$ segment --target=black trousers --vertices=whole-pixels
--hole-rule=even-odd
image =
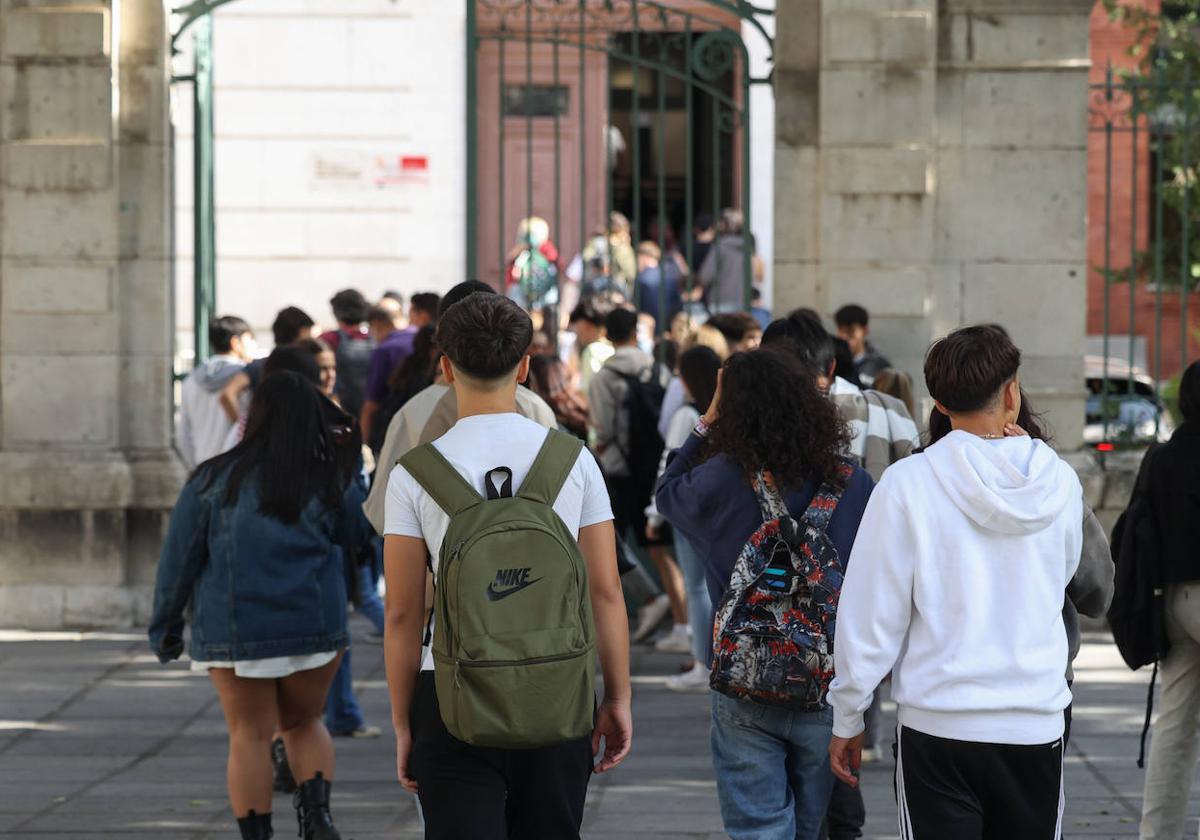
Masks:
[[[418,794],[425,820],[427,840],[579,840],[587,788],[592,770],[591,738],[530,750],[514,750],[474,747],[454,738],[446,729],[440,715],[432,672],[422,672],[418,677],[411,715],[414,742],[409,768],[419,787]]]
[[[821,840],[856,840],[863,836],[862,832],[866,819],[865,804],[860,787],[851,787],[839,779],[835,779],[821,835]]]
[[[1062,784],[1063,741],[1031,746],[982,743],[945,739],[900,726],[898,737],[896,775],[895,780],[901,838],[908,840],[1059,840],[1064,800]]]

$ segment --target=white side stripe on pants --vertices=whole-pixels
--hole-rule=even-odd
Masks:
[[[896,778],[899,828],[901,840],[914,840],[911,825],[911,819],[909,815],[904,782],[904,771],[902,755],[902,727],[898,726],[896,731],[897,737],[897,753]]]
[[[1063,821],[1065,810],[1065,761],[1066,741],[1065,738],[1061,741],[1061,755],[1062,763],[1060,767],[1060,794],[1059,798],[1057,824],[1055,831],[1054,840],[1062,840]]]

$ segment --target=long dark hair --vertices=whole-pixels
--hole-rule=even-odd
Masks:
[[[436,345],[435,341],[436,329],[433,325],[427,325],[420,328],[414,337],[412,352],[393,370],[388,383],[390,391],[405,391],[410,395],[432,383],[436,361]]]
[[[530,365],[529,378],[526,385],[549,405],[553,406],[561,392],[566,389],[566,383],[567,379],[561,359],[553,353],[543,353],[530,356]]]
[[[1024,390],[1020,389],[1021,407],[1017,417],[1016,424],[1025,430],[1031,438],[1049,443],[1053,439],[1042,414],[1034,410]],[[931,411],[928,424],[928,446],[932,445],[948,435],[952,430],[950,418],[935,407]]]
[[[316,386],[294,371],[282,371],[266,376],[255,389],[243,439],[235,448],[198,466],[194,477],[205,491],[222,475],[229,473],[221,505],[234,506],[247,478],[254,474],[259,495],[259,512],[288,524],[296,522],[305,506],[315,497],[329,510],[341,508],[344,494],[360,459],[361,440],[355,420],[319,393]]]
[[[787,353],[769,349],[733,355],[725,365],[717,420],[710,434],[707,450],[709,455],[723,454],[739,466],[748,481],[761,469],[770,470],[781,489],[796,489],[810,479],[840,485],[842,455],[849,443],[849,433],[833,402],[820,392],[811,372]]]
[[[720,357],[710,348],[703,346],[696,346],[684,352],[679,361],[679,375],[692,399],[692,403],[698,412],[702,415],[708,411],[715,392],[721,364]]]

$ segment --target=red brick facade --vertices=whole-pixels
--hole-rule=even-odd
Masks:
[[[1132,254],[1148,247],[1153,222],[1150,186],[1151,162],[1145,125],[1140,126],[1135,138],[1119,98],[1107,102],[1103,86],[1109,66],[1115,71],[1133,66],[1135,60],[1126,53],[1134,39],[1128,28],[1110,20],[1102,2],[1097,2],[1091,16],[1091,89],[1089,93],[1088,198],[1088,335],[1104,334],[1105,285],[1103,272],[1107,248],[1110,270],[1128,270]],[[1123,335],[1130,333],[1130,292],[1134,292],[1134,332],[1146,338],[1149,372],[1153,375],[1157,350],[1155,340],[1156,295],[1143,284],[1112,283],[1108,294],[1110,334]],[[1178,293],[1165,290],[1162,297],[1162,377],[1166,378],[1181,370],[1181,303]],[[1188,360],[1200,357],[1200,295],[1192,294],[1188,301],[1189,341]],[[1110,118],[1113,126],[1111,139],[1105,129]],[[1139,0],[1157,6],[1159,0]]]

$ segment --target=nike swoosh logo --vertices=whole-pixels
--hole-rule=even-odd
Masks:
[[[498,591],[493,588],[495,584],[489,584],[486,592],[487,598],[491,601],[498,601],[526,588],[541,580],[543,578],[539,578],[527,581],[512,588]]]

